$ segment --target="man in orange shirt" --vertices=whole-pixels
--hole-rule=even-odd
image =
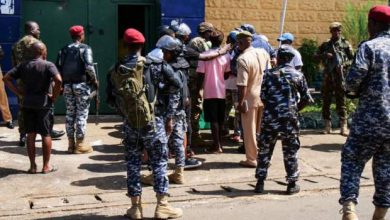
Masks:
[[[260,125],[263,108],[264,108],[260,98],[261,86],[264,72],[267,68],[271,67],[269,54],[264,49],[254,48],[251,46],[252,40],[252,33],[244,31],[237,34],[237,41],[239,49],[242,53],[237,60],[237,84],[239,91],[239,104],[238,108],[241,113],[242,124],[244,136],[244,141],[246,157],[246,160],[240,161],[240,165],[247,167],[255,168],[257,165],[257,147],[256,134],[260,133]]]

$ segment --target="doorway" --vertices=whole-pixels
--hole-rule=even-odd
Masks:
[[[126,29],[131,28],[137,29],[139,31],[144,34],[145,38],[146,36],[146,31],[147,33],[146,26],[147,22],[145,20],[145,12],[146,6],[140,5],[118,5],[118,26],[117,31],[118,29],[117,37],[118,35],[118,58],[123,59],[126,54],[126,48],[125,44],[123,40],[123,34]],[[145,47],[142,53],[144,54],[145,52]]]

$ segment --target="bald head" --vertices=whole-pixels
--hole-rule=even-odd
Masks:
[[[39,41],[40,42],[36,42],[31,45],[30,49],[32,53],[34,56],[34,58],[41,58],[45,59],[46,57],[47,51],[46,53],[46,48],[45,44]]]
[[[34,21],[27,21],[25,24],[24,28],[25,30],[25,34],[31,35],[38,39],[39,39],[40,35],[40,29],[38,23]]]

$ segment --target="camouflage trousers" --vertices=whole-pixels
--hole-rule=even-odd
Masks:
[[[257,161],[258,163],[256,170],[256,178],[260,180],[265,180],[267,176],[269,164],[272,157],[276,142],[280,133],[282,144],[282,148],[284,161],[284,165],[286,173],[286,179],[288,183],[297,181],[299,176],[298,161],[298,151],[300,147],[300,143],[297,131],[298,125],[296,120],[293,119],[282,122],[269,123],[263,122],[264,123],[261,129],[261,133],[258,139],[258,148],[259,148]]]
[[[200,131],[199,125],[199,121],[203,108],[202,109],[203,95],[203,82],[204,76],[200,75],[201,74],[197,74],[195,75],[190,75],[189,83],[188,86],[190,91],[191,113],[191,124],[192,132],[196,134],[199,134],[199,129]]]
[[[372,164],[373,174],[375,186],[375,193],[373,197],[373,202],[375,206],[390,208],[390,141],[389,137],[375,137],[375,135],[368,136],[356,135],[351,134],[348,138],[342,149],[341,158],[342,165],[341,166],[341,170],[340,189],[341,197],[339,201],[341,205],[346,201],[352,201],[358,204],[360,178],[366,163],[373,157]]]
[[[128,123],[124,123],[124,129],[125,137],[124,141],[126,153],[127,175],[127,183],[128,195],[133,197],[142,195],[141,178],[141,169],[143,149],[147,151],[149,157],[149,161],[152,168],[154,179],[154,190],[156,193],[163,194],[168,191],[168,181],[166,176],[167,170],[168,155],[166,143],[165,144],[155,140],[156,136],[156,131],[154,128],[153,122],[143,128],[139,129],[131,127]]]
[[[225,119],[224,130],[229,131],[229,123],[228,125],[229,118],[229,114],[232,108],[234,107],[235,111],[234,124],[234,135],[241,135],[241,131],[240,124],[241,115],[239,111],[237,110],[238,102],[238,92],[237,90],[233,90],[227,89],[226,92],[226,98]]]
[[[185,165],[185,161],[184,142],[185,134],[187,129],[186,128],[186,115],[184,111],[184,109],[180,114],[175,117],[174,121],[174,125],[172,133],[169,138],[169,144],[170,148],[172,148],[175,154],[175,166],[178,167],[184,167]]]
[[[347,116],[346,115],[346,102],[344,82],[344,76],[339,76],[339,73],[333,72],[334,73],[324,74],[322,84],[321,92],[323,103],[322,109],[322,113],[323,119],[327,120],[331,120],[331,116],[330,107],[332,100],[332,96],[334,95],[336,103],[336,110],[340,120],[345,120]]]
[[[85,83],[79,83],[75,84],[64,84],[64,90],[63,95],[65,99],[66,111],[66,128],[67,136],[71,138],[75,137],[78,138],[84,138],[86,131],[87,120],[89,111],[90,101],[89,96],[91,92],[89,86]]]

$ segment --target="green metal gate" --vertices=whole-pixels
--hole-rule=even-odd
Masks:
[[[157,35],[155,31],[160,24],[160,6],[158,0],[23,0],[22,5],[22,23],[31,20],[37,21],[40,25],[42,41],[48,46],[48,60],[55,62],[58,50],[71,41],[68,31],[69,27],[73,25],[83,25],[85,28],[86,43],[92,47],[95,61],[98,63],[100,84],[101,104],[100,112],[105,115],[112,112],[105,103],[106,74],[108,69],[118,60],[118,46],[123,32],[120,33],[124,27],[135,27],[142,30],[147,40],[145,47],[145,51],[152,49],[156,41]],[[55,114],[64,114],[66,109],[62,98],[56,103]],[[91,106],[91,114],[95,109]],[[128,21],[124,18],[132,18]],[[120,10],[122,18],[119,17]]]

